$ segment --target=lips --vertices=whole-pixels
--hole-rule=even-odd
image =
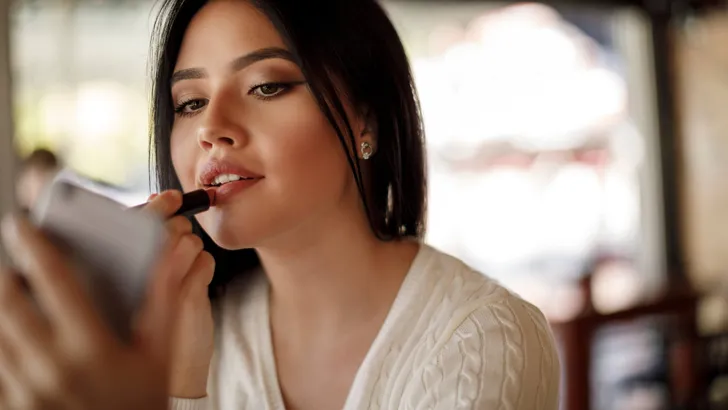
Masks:
[[[213,180],[211,184],[212,187],[218,187],[228,183],[230,183],[242,180],[251,180],[257,178],[246,177],[234,174],[223,174],[216,176]]]
[[[264,176],[249,170],[242,166],[228,161],[213,160],[205,164],[205,165],[198,174],[198,183],[204,187],[218,187],[223,185],[241,180],[252,180],[263,179]]]
[[[216,194],[216,207],[219,208],[230,202],[233,197],[251,188],[263,179],[245,179],[224,184],[214,189]]]
[[[232,162],[216,160],[214,160],[205,164],[198,174],[198,183],[205,188],[214,189],[216,194],[216,203],[218,207],[227,202],[230,198],[243,191],[253,186],[265,178],[264,176]]]

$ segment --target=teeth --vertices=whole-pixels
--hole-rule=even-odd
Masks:
[[[216,177],[213,181],[212,185],[220,185],[231,182],[240,180],[245,178],[243,178],[237,175],[229,174],[221,174]]]

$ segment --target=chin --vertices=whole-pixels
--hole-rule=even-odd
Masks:
[[[208,235],[217,246],[225,250],[232,251],[244,249],[254,248],[256,242],[252,236],[238,230],[234,231],[227,229],[215,230],[217,229],[209,229],[202,227]]]
[[[231,251],[238,250],[251,247],[248,240],[249,234],[237,224],[233,223],[229,218],[221,217],[224,216],[212,210],[195,216],[195,218],[204,231],[217,246],[223,249]]]

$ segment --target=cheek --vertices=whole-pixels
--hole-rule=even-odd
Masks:
[[[302,196],[331,195],[341,191],[342,186],[350,175],[348,163],[340,142],[333,129],[313,102],[306,104],[299,104],[296,110],[287,110],[285,116],[277,116],[275,121],[270,124],[276,124],[275,137],[269,139],[264,146],[263,156],[267,159],[266,173],[272,177],[283,194]],[[303,111],[301,107],[308,108]]]

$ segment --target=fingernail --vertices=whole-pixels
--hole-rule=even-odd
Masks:
[[[150,201],[157,197],[158,196],[160,195],[157,193],[153,193],[148,197],[148,201]]]
[[[178,204],[182,199],[182,195],[180,191],[174,190],[168,190],[163,193],[164,198],[167,202],[167,204],[171,207],[175,207],[179,206]]]

